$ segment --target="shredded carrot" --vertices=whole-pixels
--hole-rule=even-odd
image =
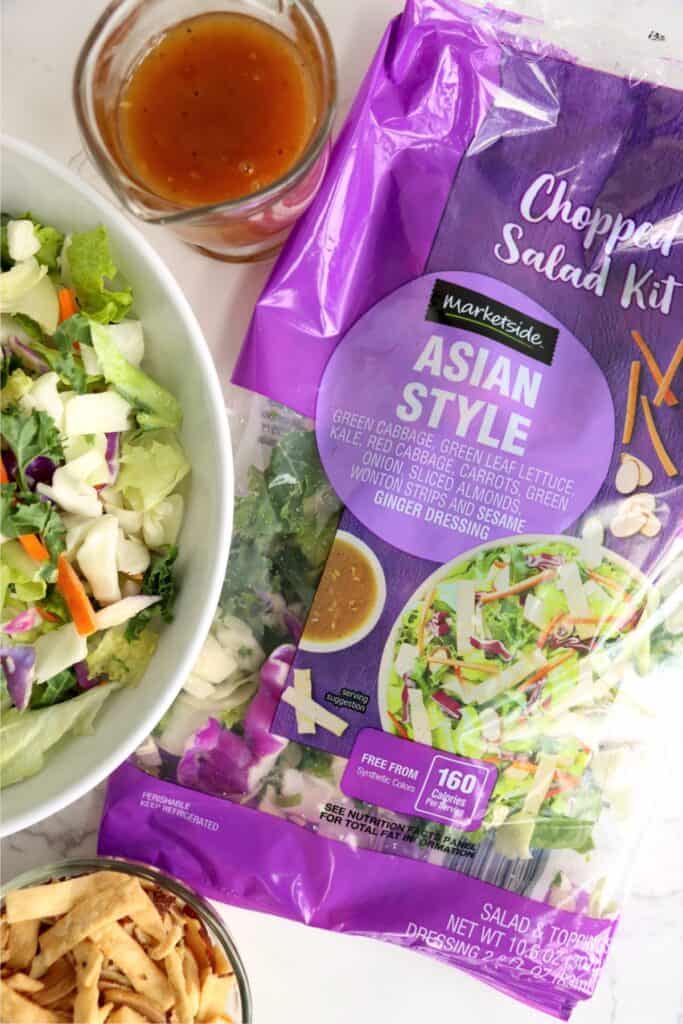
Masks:
[[[48,622],[57,623],[61,621],[59,617],[48,611],[37,606],[36,606],[35,610],[40,617],[44,620]]]
[[[387,711],[388,716],[391,720],[397,731],[401,737],[406,739],[410,737],[407,730],[401,721],[391,712]]]
[[[650,372],[658,387],[662,385],[663,375],[651,350],[639,332],[635,330],[631,332],[633,339],[640,350],[644,358]],[[678,405],[678,400],[670,390],[664,396],[667,405],[671,407]]]
[[[556,576],[556,569],[549,569],[516,584],[505,590],[484,594],[479,598],[482,605],[508,597],[517,595],[535,587],[540,584],[549,580]]]
[[[546,796],[551,799],[559,795],[569,789],[574,789],[578,787],[580,783],[580,779],[568,773],[557,771],[554,777],[558,779],[558,783],[550,788]]]
[[[65,287],[61,287],[58,292],[59,310],[59,323],[65,321],[78,312],[78,307],[74,290]]]
[[[137,581],[141,581],[144,579],[144,575],[141,573],[130,573],[126,575],[130,580]]]
[[[50,555],[47,549],[40,539],[36,534],[25,534],[18,537],[20,543],[27,554],[36,561],[41,562],[45,562],[50,560]]]
[[[496,665],[483,663],[469,663],[453,659],[445,659],[434,657],[427,657],[428,664],[434,664],[438,666],[447,666],[462,671],[473,671],[494,674],[498,674],[500,667]]]
[[[424,651],[424,630],[427,618],[436,594],[435,589],[432,589],[425,597],[418,621],[417,628],[418,650],[419,655],[422,655]]]
[[[646,396],[641,396],[641,403],[648,430],[653,447],[666,474],[670,477],[674,477],[678,475],[678,469],[670,457],[661,439],[661,437],[657,429],[649,402]]]
[[[629,592],[625,590],[622,586],[612,579],[593,570],[588,570],[588,577],[600,584],[623,600],[630,600],[631,596]]]
[[[506,564],[503,560],[497,559],[492,563],[495,567],[500,569],[505,568]]]
[[[622,442],[625,446],[630,444],[633,436],[636,415],[641,373],[641,364],[639,360],[634,360],[631,364],[625,418],[622,438]]]
[[[531,774],[535,774],[537,766],[530,762],[526,762],[514,760],[513,754],[507,757],[490,754],[484,754],[482,760],[496,765],[500,765],[504,764],[510,767],[517,768],[522,771]]]
[[[545,646],[548,640],[555,628],[565,616],[566,613],[560,612],[551,619],[537,639],[537,646],[540,650]]]
[[[683,338],[679,344],[665,373],[654,400],[654,405],[659,406],[665,398],[666,394],[670,392],[671,385],[683,361]]]
[[[0,484],[6,484],[10,482],[10,479],[4,464],[0,456]]]
[[[519,688],[520,692],[525,692],[533,687],[555,669],[572,657],[574,652],[570,650],[549,662],[538,670]]]
[[[57,588],[67,604],[78,633],[83,636],[91,635],[97,629],[95,612],[81,581],[63,553],[58,560]]]

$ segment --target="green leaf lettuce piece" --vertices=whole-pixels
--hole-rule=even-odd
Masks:
[[[42,573],[42,564],[34,561],[24,550],[18,540],[10,540],[2,545],[2,556],[0,570],[4,586],[0,590],[12,588],[13,595],[17,600],[29,604],[34,603],[45,597],[47,585]],[[3,602],[0,603],[1,612]]]
[[[131,641],[126,638],[126,628],[124,625],[107,630],[86,657],[90,677],[105,675],[110,681],[124,685],[135,685],[143,676],[155,652],[158,642],[158,635],[152,630],[147,628],[142,630]]]
[[[21,369],[17,368],[10,373],[3,388],[0,392],[0,410],[4,410],[9,407],[18,403],[22,397],[30,391],[34,383],[34,379],[29,376]]]
[[[96,687],[70,700],[49,707],[19,712],[14,707],[4,712],[0,729],[0,787],[8,786],[34,775],[44,768],[46,755],[61,741],[68,737],[80,736],[92,732],[95,718],[103,704],[118,687],[114,683]]]
[[[65,669],[44,683],[34,686],[31,696],[30,707],[34,709],[53,706],[77,694],[78,688],[76,677],[72,669]]]
[[[133,298],[131,287],[126,285],[117,290],[110,287],[118,272],[111,253],[106,229],[102,226],[89,231],[73,233],[70,238],[65,250],[68,267],[68,276],[75,289],[82,310],[99,323],[109,323],[122,321],[132,304]]]
[[[25,212],[15,219],[30,220],[34,225],[35,232],[41,247],[35,257],[38,262],[47,266],[49,271],[53,272],[58,270],[58,260],[64,240],[64,235],[55,227],[44,225],[30,212]]]
[[[570,849],[583,854],[590,852],[594,847],[592,832],[594,825],[594,821],[586,821],[571,817],[552,816],[538,818],[534,828],[531,840],[531,847],[537,849]]]

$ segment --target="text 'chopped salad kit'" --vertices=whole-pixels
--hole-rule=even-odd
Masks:
[[[379,938],[435,956],[562,1020],[594,991],[619,917],[630,861],[647,821],[661,768],[662,712],[672,707],[683,655],[683,515],[681,405],[683,398],[683,94],[665,85],[586,67],[549,43],[525,38],[525,25],[448,0],[409,0],[405,13],[390,25],[337,143],[324,188],[289,240],[257,306],[234,379],[245,390],[234,399],[245,424],[235,452],[238,488],[234,540],[220,607],[195,671],[156,731],[110,782],[99,851],[144,860],[178,875],[211,897],[337,931]]]

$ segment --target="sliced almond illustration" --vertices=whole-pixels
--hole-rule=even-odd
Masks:
[[[635,491],[639,484],[640,474],[639,466],[634,460],[629,458],[623,461],[616,475],[615,481],[615,485],[618,492],[624,495],[628,495]]]
[[[659,519],[654,515],[648,515],[644,524],[640,529],[640,533],[649,538],[655,538],[661,531],[662,525]]]
[[[639,511],[647,515],[655,512],[656,506],[656,500],[653,494],[646,493],[639,493],[632,496],[622,503],[618,511],[618,515],[628,512]]]
[[[638,483],[640,487],[647,487],[653,482],[653,473],[650,467],[642,460],[635,456],[629,453],[623,453],[621,457],[623,463],[627,461],[632,461],[638,466],[639,474],[639,478]]]
[[[610,525],[610,529],[613,535],[619,539],[625,539],[634,536],[639,533],[647,521],[648,516],[637,509],[633,511],[629,511],[616,515]]]

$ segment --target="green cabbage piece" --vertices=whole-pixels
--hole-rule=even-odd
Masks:
[[[100,324],[91,322],[92,344],[100,364],[104,378],[128,401],[137,409],[137,420],[140,427],[145,430],[166,429],[178,430],[182,422],[182,411],[180,405],[175,397],[138,367],[129,362],[123,355],[111,337],[107,329]]]
[[[129,507],[138,511],[146,511],[157,505],[171,494],[190,471],[190,465],[178,440],[169,431],[154,431],[141,434],[124,443],[121,450],[119,475],[113,489],[120,493]]]

